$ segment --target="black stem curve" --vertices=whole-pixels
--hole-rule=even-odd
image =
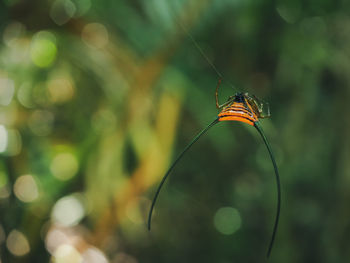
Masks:
[[[270,256],[271,252],[274,242],[277,231],[280,213],[281,201],[281,192],[280,179],[278,170],[276,162],[273,154],[272,149],[264,133],[259,121],[257,121],[253,124],[261,136],[268,150],[269,154],[271,158],[275,173],[276,178],[277,194],[277,207],[275,221],[271,238],[267,254],[267,258]]]
[[[193,139],[185,148],[175,160],[166,173],[162,179],[158,187],[152,202],[148,217],[148,230],[152,229],[151,228],[151,220],[154,207],[161,189],[163,185],[170,173],[176,165],[178,162],[183,156],[198,139],[203,135],[213,126],[219,122],[219,118],[217,118],[212,122],[205,128],[196,135]]]

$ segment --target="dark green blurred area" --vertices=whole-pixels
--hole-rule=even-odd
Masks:
[[[276,191],[272,164],[261,139],[253,127],[235,122],[220,123],[194,145],[172,173],[162,192],[154,214],[152,232],[146,229],[147,214],[155,189],[171,162],[193,136],[213,120],[217,113],[214,96],[218,75],[192,41],[187,31],[224,77],[219,96],[222,102],[238,91],[248,92],[269,102],[272,116],[261,123],[275,153],[281,176],[282,190],[282,208],[279,228],[269,262],[350,262],[350,109],[350,2],[325,0],[318,1],[162,0],[107,1],[101,0],[66,0],[44,1],[5,0],[0,5],[0,262],[111,262],[115,263],[172,262],[266,262],[266,252],[273,225],[276,206]]]

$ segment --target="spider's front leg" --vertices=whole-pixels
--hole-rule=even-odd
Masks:
[[[217,109],[221,109],[225,106],[231,103],[232,100],[234,96],[230,96],[226,102],[220,105],[219,106],[218,95],[218,91],[219,87],[221,84],[222,79],[220,78],[218,81],[215,93],[216,107]]]
[[[220,107],[218,100],[218,91],[219,87],[221,84],[222,79],[220,78],[219,78],[216,89],[215,94],[216,104],[216,108],[219,109],[223,106],[221,105]]]

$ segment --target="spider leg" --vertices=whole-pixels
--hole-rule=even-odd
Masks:
[[[216,89],[215,94],[216,104],[216,108],[219,109],[224,105],[219,105],[218,96],[218,90],[222,80],[223,79],[219,78]]]

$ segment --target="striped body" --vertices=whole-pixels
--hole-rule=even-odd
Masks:
[[[216,118],[205,128],[196,135],[175,160],[166,173],[160,183],[154,196],[148,216],[148,229],[151,230],[151,223],[152,213],[159,194],[162,187],[168,176],[183,156],[199,138],[203,135],[212,127],[221,121],[238,121],[246,123],[255,127],[261,136],[266,146],[271,158],[275,173],[277,189],[277,208],[274,226],[270,242],[267,253],[267,257],[269,257],[273,246],[277,231],[280,213],[281,199],[281,193],[280,180],[277,165],[271,148],[259,122],[259,118],[266,118],[270,116],[269,108],[257,98],[253,95],[252,97],[247,93],[237,93],[233,96],[230,96],[227,102],[219,106],[217,93],[220,82],[219,80],[215,95],[216,99],[216,106],[218,109],[222,109]],[[263,109],[267,107],[267,113],[265,116]]]
[[[258,118],[259,113],[254,110],[255,108],[254,106],[252,107],[247,99],[241,94],[236,94],[234,99],[233,102],[223,108],[219,115],[218,114],[219,121],[240,121],[249,124],[253,126],[256,121],[258,121],[259,116]]]

